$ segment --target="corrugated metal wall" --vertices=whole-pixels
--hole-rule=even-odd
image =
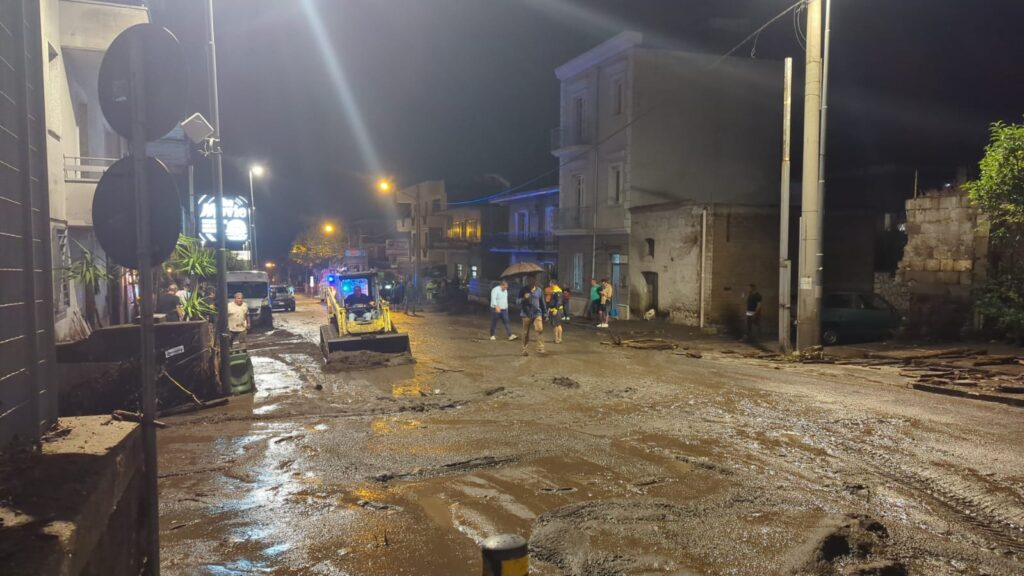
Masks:
[[[54,355],[52,290],[45,138],[42,43],[38,0],[0,0],[0,451],[13,440],[33,442],[56,420],[57,402],[53,373]]]

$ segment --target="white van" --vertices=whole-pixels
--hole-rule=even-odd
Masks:
[[[229,300],[233,299],[236,293],[241,292],[249,310],[250,324],[252,328],[261,327],[272,328],[273,326],[270,296],[270,283],[268,273],[260,271],[235,271],[226,273],[227,295]]]

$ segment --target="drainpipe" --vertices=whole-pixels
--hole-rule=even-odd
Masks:
[[[706,256],[707,218],[707,207],[703,207],[701,217],[701,237],[700,266],[699,295],[699,326],[702,330],[705,326],[705,278]]]

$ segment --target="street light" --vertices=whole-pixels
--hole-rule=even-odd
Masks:
[[[259,164],[252,164],[249,169],[250,201],[250,233],[251,261],[253,269],[258,268],[258,259],[256,241],[256,225],[255,218],[256,210],[254,198],[254,194],[253,177],[262,177],[266,172],[264,167]]]
[[[273,262],[269,262],[269,261],[264,264],[264,265],[266,269],[271,270],[275,268],[276,266],[277,265]]]
[[[322,229],[325,234],[332,234],[335,230],[335,228],[333,224],[329,223],[325,223],[324,225],[323,223]]]
[[[391,190],[392,186],[391,182],[386,179],[378,179],[377,186],[378,190],[383,193],[387,193]]]

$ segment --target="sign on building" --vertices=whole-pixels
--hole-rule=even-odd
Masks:
[[[408,238],[401,238],[397,239],[386,239],[385,253],[388,258],[403,258],[408,259],[410,256],[410,243]]]
[[[226,240],[226,244],[229,249],[241,249],[249,240],[249,206],[248,201],[245,197],[237,196],[224,196],[222,205]],[[199,238],[206,243],[217,243],[216,208],[216,200],[214,196],[208,195],[202,195],[197,202]]]

